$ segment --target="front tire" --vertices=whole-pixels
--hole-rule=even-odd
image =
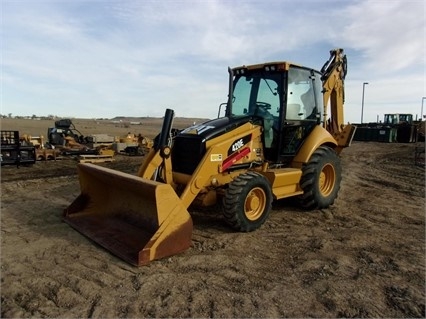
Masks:
[[[334,203],[334,201],[337,197],[341,181],[341,168],[340,159],[334,150],[325,146],[321,146],[314,152],[309,161],[302,169],[303,170],[300,185],[304,192],[300,197],[300,202],[303,207],[309,209],[319,209],[326,208]]]
[[[233,229],[243,232],[249,232],[259,228],[265,222],[269,215],[272,203],[272,196],[271,187],[268,180],[261,174],[254,172],[249,172],[240,175],[230,183],[223,200],[223,212],[225,220]]]

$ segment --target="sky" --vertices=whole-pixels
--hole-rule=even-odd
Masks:
[[[162,117],[166,108],[174,109],[177,117],[216,118],[220,104],[227,101],[228,81],[228,67],[275,61],[289,61],[320,70],[333,48],[344,48],[348,61],[348,72],[345,82],[345,122],[363,123],[383,120],[384,113],[412,113],[415,119],[426,113],[426,49],[426,9],[424,0],[157,0],[93,0],[89,1],[71,0],[1,0],[1,43],[1,92],[0,114],[74,117],[79,118],[112,118],[116,116],[143,117]]]

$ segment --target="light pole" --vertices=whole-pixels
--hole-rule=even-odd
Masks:
[[[423,119],[423,107],[424,101],[426,98],[426,97],[422,97],[422,101],[421,112],[420,121],[424,120]]]
[[[362,99],[362,103],[361,118],[361,124],[363,123],[363,119],[364,103],[364,97],[365,89],[365,85],[366,85],[370,84],[368,82],[364,82],[363,84]]]

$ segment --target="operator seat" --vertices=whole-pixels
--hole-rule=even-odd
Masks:
[[[307,119],[315,119],[317,116],[317,109],[313,91],[312,86],[308,91],[301,95],[301,100],[303,104],[304,113],[304,117]]]
[[[272,147],[272,145],[274,137],[273,124],[274,126],[274,119],[273,115],[268,112],[265,112],[267,113],[263,116],[264,126],[264,131],[265,147],[268,148]]]

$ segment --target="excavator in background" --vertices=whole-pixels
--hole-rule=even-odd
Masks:
[[[154,146],[144,160],[136,176],[90,164],[78,164],[81,193],[64,211],[63,220],[78,231],[129,263],[138,266],[147,265],[150,261],[181,253],[190,247],[193,225],[188,209],[192,205],[213,205],[217,202],[221,203],[225,221],[236,231],[247,232],[256,230],[266,221],[270,212],[272,201],[295,196],[305,209],[323,209],[334,203],[339,191],[342,173],[339,154],[350,145],[356,128],[349,124],[345,125],[343,120],[344,82],[347,71],[347,61],[343,49],[330,50],[330,57],[320,71],[288,62],[275,62],[229,68],[229,84],[228,101],[224,110],[219,107],[219,117],[171,134],[174,110],[166,109],[161,131],[155,140]]]

